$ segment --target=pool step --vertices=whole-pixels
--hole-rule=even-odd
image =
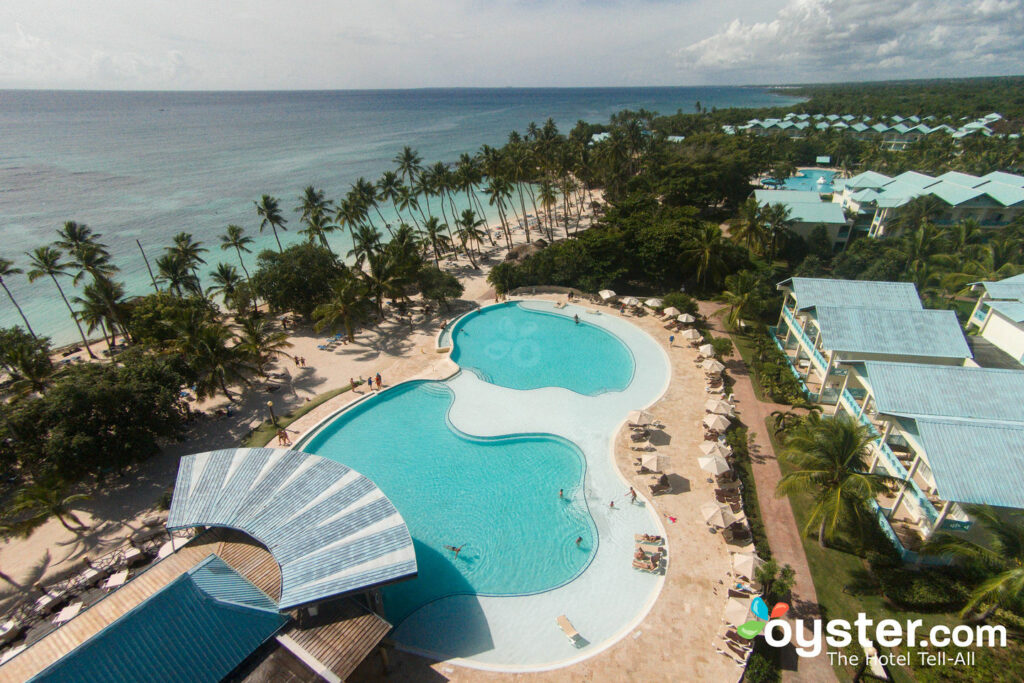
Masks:
[[[452,393],[445,383],[427,381],[419,385],[418,390],[431,395],[450,398]]]

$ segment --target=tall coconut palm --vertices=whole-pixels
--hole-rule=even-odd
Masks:
[[[354,257],[356,263],[356,267],[360,267],[369,255],[379,252],[382,245],[381,241],[382,237],[381,233],[371,226],[362,226],[353,233],[353,248],[349,251],[348,256]]]
[[[198,398],[203,399],[216,394],[219,390],[231,403],[236,401],[235,395],[229,390],[229,385],[239,383],[247,383],[246,375],[254,369],[250,362],[247,354],[237,343],[230,345],[228,343],[235,341],[231,332],[225,325],[215,321],[205,323],[182,331],[175,343],[176,348],[185,358],[196,377],[195,385]]]
[[[430,216],[424,225],[424,232],[427,240],[431,246],[435,263],[439,267],[439,256],[449,250],[451,245],[448,236],[441,226],[438,218],[434,216]]]
[[[354,326],[368,319],[368,303],[364,284],[347,270],[343,275],[332,283],[330,296],[327,302],[316,307],[313,312],[314,328],[318,333],[326,329],[332,331],[340,326],[344,328],[347,337],[350,342],[354,341]]]
[[[303,193],[300,197],[300,205],[293,210],[300,212],[300,221],[307,221],[313,216],[317,214],[327,214],[333,209],[332,202],[326,199],[324,191],[317,189],[311,185],[304,188]]]
[[[735,241],[742,244],[752,251],[760,251],[765,241],[765,227],[761,205],[755,198],[750,197],[738,207],[737,220],[732,223],[730,229],[730,237]]]
[[[4,290],[21,317],[25,325],[27,330],[33,338],[37,337],[22,309],[8,288],[4,278],[12,275],[24,273],[21,269],[14,266],[14,262],[0,257],[0,285]]]
[[[82,321],[86,323],[87,329],[91,332],[98,328],[101,329],[111,351],[111,360],[114,360],[112,349],[115,338],[119,333],[128,339],[128,330],[126,322],[128,313],[124,298],[124,286],[120,283],[101,277],[84,286],[81,297],[75,297],[71,300],[80,307],[78,313]]]
[[[810,416],[787,435],[780,459],[796,468],[780,480],[776,488],[776,495],[809,494],[813,499],[804,532],[809,534],[816,530],[819,544],[822,548],[841,528],[855,526],[859,529],[875,516],[868,502],[899,480],[889,476],[869,472],[870,443],[874,439],[868,428],[846,414],[827,419]]]
[[[61,228],[58,229],[58,239],[55,245],[71,254],[84,244],[98,244],[99,239],[103,235],[93,232],[89,226],[83,223],[78,223],[74,221],[66,221]]]
[[[26,254],[29,258],[32,268],[28,271],[27,276],[30,283],[44,276],[49,276],[55,285],[71,316],[79,332],[84,347],[91,358],[96,357],[91,348],[79,321],[57,278],[69,276],[68,270],[69,264],[62,260],[63,255],[57,248],[49,246],[42,246]]]
[[[319,242],[320,246],[333,254],[332,250],[327,239],[327,234],[333,230],[335,226],[331,222],[327,215],[321,212],[313,212],[308,218],[304,219],[306,227],[298,232],[306,235],[310,243]]]
[[[394,161],[397,165],[397,169],[406,183],[411,186],[416,178],[419,174],[421,167],[422,159],[412,147],[405,146],[399,154],[395,157]]]
[[[368,267],[365,271],[360,271],[367,291],[375,303],[378,315],[383,318],[383,305],[387,297],[404,297],[407,280],[396,266],[395,261],[390,253],[370,252],[366,259]]]
[[[472,209],[465,209],[455,223],[458,227],[456,233],[461,243],[464,250],[469,258],[473,268],[479,267],[474,259],[473,250],[469,243],[474,242],[479,244],[484,235],[483,231],[479,229],[485,222],[478,219],[475,213]]]
[[[538,184],[536,197],[544,211],[548,226],[548,236],[549,240],[553,240],[554,234],[553,220],[551,210],[557,203],[557,191],[553,182],[547,178],[543,178]]]
[[[286,230],[285,225],[286,221],[282,216],[278,200],[270,195],[263,194],[258,202],[254,202],[258,215],[261,219],[260,226],[260,233],[269,225],[273,231],[274,236],[279,248],[279,252],[283,252],[283,248],[277,230]]]
[[[781,203],[773,203],[763,208],[763,215],[766,231],[766,238],[769,261],[769,267],[773,264],[777,246],[780,241],[785,238],[789,228],[789,223],[791,216],[791,207]]]
[[[511,250],[512,244],[511,231],[508,222],[505,209],[507,200],[511,198],[511,190],[508,182],[501,178],[495,177],[490,177],[484,191],[488,198],[489,205],[496,207],[506,240],[506,247]]]
[[[189,267],[188,261],[178,252],[170,250],[155,260],[158,274],[157,282],[162,284],[166,283],[168,289],[174,292],[179,298],[184,297],[186,293],[201,294],[201,286],[193,271]]]
[[[28,523],[43,521],[51,516],[56,517],[63,527],[76,534],[87,528],[71,509],[73,503],[88,499],[89,495],[81,494],[67,495],[67,485],[54,479],[49,479],[30,484],[18,490],[14,495],[9,511],[14,514],[29,512],[32,516]],[[68,523],[69,519],[75,524],[74,528]]]
[[[729,328],[736,329],[741,319],[752,317],[761,305],[762,301],[759,295],[760,279],[752,271],[744,270],[725,277],[725,289],[718,298],[728,305],[715,314],[722,315]]]
[[[720,229],[716,224],[706,223],[696,230],[692,238],[683,245],[682,255],[687,263],[694,271],[695,276],[701,287],[706,289],[709,285],[719,282],[728,269],[728,264],[725,259],[725,242]]]
[[[77,286],[87,274],[92,277],[94,282],[100,279],[110,279],[119,269],[112,263],[110,255],[106,248],[101,244],[92,242],[84,242],[68,252],[71,263],[78,271],[73,279],[73,284]]]
[[[198,283],[200,280],[197,270],[198,265],[207,263],[201,255],[209,250],[202,246],[202,242],[194,241],[191,234],[186,232],[181,232],[174,236],[173,241],[173,246],[166,249],[178,254],[192,273]]]
[[[249,245],[253,243],[253,239],[245,235],[243,227],[236,225],[228,225],[226,229],[226,233],[220,237],[222,250],[235,249],[241,267],[246,277],[247,281],[251,281],[249,274],[245,265],[242,253],[251,253]]]
[[[214,270],[210,272],[210,278],[213,283],[206,291],[206,296],[211,297],[221,295],[226,305],[230,305],[235,300],[238,286],[241,284],[242,280],[235,267],[232,265],[220,262]],[[244,306],[238,306],[239,309],[244,309]]]
[[[523,185],[528,182],[531,166],[530,151],[523,145],[510,142],[506,158],[509,177],[516,187],[520,202],[525,233],[527,243],[531,242],[529,226],[524,198]]]
[[[993,508],[982,506],[966,506],[967,511],[984,532],[985,540],[980,542],[942,531],[938,532],[922,547],[921,552],[933,555],[947,555],[979,565],[989,572],[990,578],[980,583],[972,592],[969,600],[960,613],[961,617],[977,621],[984,621],[1002,604],[1017,604],[1024,593],[1024,521],[1019,513],[998,514]]]
[[[273,329],[270,323],[264,318],[246,317],[241,320],[238,349],[247,356],[249,361],[255,368],[259,375],[267,377],[267,367],[273,362],[275,358],[288,355],[285,350],[293,345],[288,339],[287,333]]]

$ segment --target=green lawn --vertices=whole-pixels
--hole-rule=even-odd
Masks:
[[[351,390],[351,386],[346,386],[320,394],[296,409],[282,416],[279,416],[277,426],[269,420],[265,421],[242,440],[241,447],[264,447],[276,436],[278,429],[286,427],[313,409],[334,397]]]
[[[759,401],[766,402],[771,402],[765,398],[764,393],[754,370],[752,360],[754,352],[753,340],[750,336],[741,334],[733,334],[731,338],[734,342],[734,346],[745,364],[752,381],[751,383],[756,397]]]

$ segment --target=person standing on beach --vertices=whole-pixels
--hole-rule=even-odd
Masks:
[[[675,337],[674,335],[670,335],[669,337],[670,347],[675,345],[674,344]]]
[[[377,390],[380,390],[382,386],[382,377],[380,373],[378,372],[375,377]]]

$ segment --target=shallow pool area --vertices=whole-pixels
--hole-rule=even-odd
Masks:
[[[823,193],[829,193],[833,191],[832,180],[836,174],[836,171],[809,168],[803,168],[798,171],[797,175],[786,179],[783,183],[783,189],[791,190],[816,191]]]
[[[629,348],[616,337],[587,319],[592,316],[574,317],[526,309],[514,301],[475,311],[463,317],[451,329],[452,348],[451,359],[465,370],[470,370],[489,383],[520,390],[557,386],[582,394],[592,396],[611,391],[621,391],[629,384],[635,366]]]
[[[303,450],[344,463],[374,481],[404,517],[415,545],[419,570],[419,577],[382,588],[387,619],[397,625],[416,609],[440,597],[465,593],[477,595],[518,595],[552,589],[572,578],[587,565],[595,548],[596,532],[581,492],[585,465],[581,451],[567,440],[541,434],[474,439],[451,428],[446,417],[455,395],[445,383],[421,381],[407,383],[370,397],[339,417],[303,446]],[[449,547],[461,548],[457,556]]]
[[[630,411],[650,406],[667,389],[669,360],[657,341],[627,321],[574,305],[559,309],[548,301],[522,301],[487,307],[464,317],[452,325],[460,370],[444,381],[410,381],[358,400],[313,429],[298,445],[302,450],[338,460],[372,479],[402,513],[415,542],[419,577],[381,588],[385,615],[396,626],[390,637],[401,649],[471,667],[507,671],[533,671],[557,668],[594,655],[628,634],[651,608],[665,578],[632,570],[633,535],[642,532],[665,534],[659,515],[642,498],[630,505],[627,484],[615,464],[611,444]],[[584,637],[574,645],[559,629],[555,619],[564,613]],[[530,359],[532,351],[515,351],[524,339],[536,344],[537,362],[514,362],[508,358]]]

